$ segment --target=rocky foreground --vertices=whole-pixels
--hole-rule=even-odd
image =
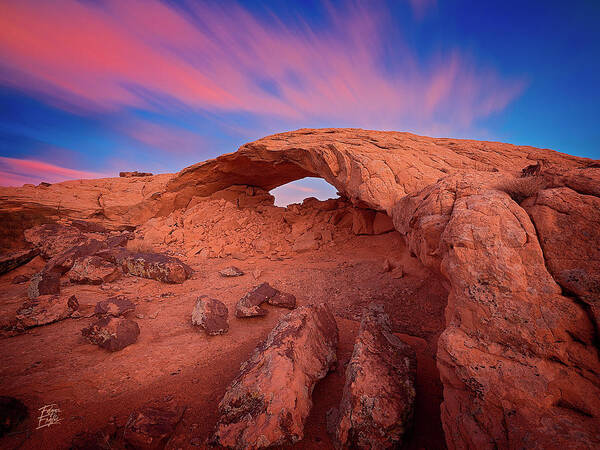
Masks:
[[[282,133],[243,146],[236,152],[192,166],[175,175],[138,174],[119,178],[0,189],[0,209],[3,253],[0,263],[2,350],[1,405],[6,445],[27,448],[145,448],[211,446],[258,448],[267,446],[389,448],[402,444],[407,448],[592,448],[600,446],[600,163],[547,150],[497,143],[421,137],[406,133],[327,129]],[[268,190],[306,176],[320,176],[339,189],[340,199],[276,208]],[[38,407],[59,404],[61,421],[38,430]]]

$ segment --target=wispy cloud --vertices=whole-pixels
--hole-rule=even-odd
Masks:
[[[425,62],[401,45],[395,57],[402,61],[402,70],[386,74],[378,60],[384,39],[392,25],[386,22],[383,4],[372,2],[363,4],[350,1],[330,14],[328,27],[316,29],[301,21],[285,24],[278,18],[260,19],[238,4],[192,3],[185,10],[156,0],[89,2],[63,0],[59,2],[3,2],[0,6],[0,52],[2,56],[0,82],[43,95],[69,108],[99,108],[107,110],[126,107],[144,108],[185,107],[219,111],[239,111],[285,119],[291,122],[324,118],[379,128],[392,127],[408,116],[426,124],[437,114],[445,114],[449,122],[456,120],[463,125],[502,109],[521,92],[523,85],[519,80],[506,80],[488,68],[480,68],[457,50]],[[436,3],[432,0],[410,0],[416,14],[421,14]]]
[[[96,172],[92,172],[76,170],[55,165],[36,160],[5,157],[0,157],[0,186],[16,186],[28,183],[36,184],[43,181],[53,183],[73,179],[96,178],[104,177],[109,175]]]

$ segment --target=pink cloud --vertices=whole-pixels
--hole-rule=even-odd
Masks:
[[[0,157],[0,186],[19,186],[26,183],[38,184],[43,181],[53,183],[74,179],[95,178],[100,178],[110,176],[101,173],[77,170],[67,168],[36,160],[5,157]]]
[[[456,49],[431,61],[422,61],[401,42],[395,46],[403,68],[392,74],[382,73],[378,59],[384,38],[391,24],[386,22],[386,12],[375,6],[351,2],[331,13],[329,28],[313,29],[307,25],[286,26],[275,17],[268,23],[255,17],[241,6],[199,3],[191,5],[191,13],[155,0],[108,1],[102,4],[65,0],[58,2],[23,2],[0,2],[0,50],[5,76],[1,83],[41,93],[68,107],[112,109],[127,107],[157,108],[148,101],[148,93],[159,95],[167,104],[227,112],[243,112],[279,118],[291,123],[323,119],[374,128],[403,129],[407,123],[427,126],[443,114],[450,125],[467,126],[472,122],[502,109],[523,91],[521,80],[505,80],[490,69],[480,68]],[[436,5],[434,0],[410,0],[416,16]],[[154,129],[148,138],[158,142],[166,138]],[[265,83],[273,88],[265,90]]]

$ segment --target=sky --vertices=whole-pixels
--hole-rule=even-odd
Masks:
[[[399,0],[289,1],[30,0],[3,0],[0,4],[0,186],[118,175],[118,171],[177,172],[188,165],[234,151],[245,143],[274,133],[307,127],[350,127],[403,131],[432,136],[494,140],[553,149],[580,156],[600,159],[600,26],[600,0],[551,1]],[[277,190],[280,204],[314,195],[323,199],[336,193],[324,181],[304,179]]]

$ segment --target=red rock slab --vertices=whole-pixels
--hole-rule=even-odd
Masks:
[[[28,295],[31,300],[42,295],[56,295],[60,293],[60,278],[59,274],[51,271],[43,271],[34,275],[31,279],[28,288]]]
[[[117,296],[98,302],[95,307],[95,314],[100,315],[109,315],[115,317],[120,316],[124,314],[135,310],[135,304],[123,296]]]

